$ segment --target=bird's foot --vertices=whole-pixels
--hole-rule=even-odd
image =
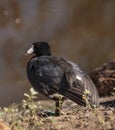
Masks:
[[[41,111],[37,114],[41,117],[46,117],[51,116],[55,116],[55,113],[51,111],[47,110],[42,110],[44,111]]]

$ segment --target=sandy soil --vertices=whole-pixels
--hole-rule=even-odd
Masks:
[[[100,105],[100,107],[91,109],[93,108],[86,107],[86,108],[78,106],[74,103],[68,100],[64,102],[63,107],[63,114],[60,116],[54,116],[54,112],[55,106],[53,101],[46,100],[40,101],[31,102],[25,101],[25,104],[21,102],[20,104],[13,104],[10,106],[6,108],[1,108],[0,111],[0,121],[8,124],[11,129],[12,130],[115,130],[115,100],[112,100],[114,99],[110,97],[108,98],[102,98],[101,101],[103,101],[104,106]],[[108,102],[106,101],[111,100]]]

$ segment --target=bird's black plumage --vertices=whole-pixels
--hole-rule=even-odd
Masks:
[[[59,57],[52,56],[51,53],[50,48],[47,42],[36,42],[32,44],[32,49],[28,50],[27,54],[33,53],[35,54],[29,61],[27,65],[27,75],[30,82],[35,89],[36,90],[46,96],[50,98],[52,94],[58,93],[72,100],[80,105],[86,106],[86,101],[83,97],[85,90],[87,90],[91,93],[88,95],[88,99],[91,105],[92,104],[99,105],[99,98],[98,93],[93,83],[89,77],[89,76],[84,73],[79,67],[79,66],[63,58]]]

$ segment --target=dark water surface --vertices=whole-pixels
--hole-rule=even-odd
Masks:
[[[54,55],[61,56],[65,57],[78,64],[87,72],[109,60],[115,59],[115,0],[99,0],[95,1],[89,0],[85,1],[85,0],[28,0],[20,1],[22,0],[0,0],[0,73],[0,105],[7,105],[11,103],[20,101],[23,97],[23,93],[28,91],[30,85],[27,80],[26,75],[26,63],[30,57],[24,55],[27,49],[30,47],[31,43],[37,40],[44,40],[49,41]]]

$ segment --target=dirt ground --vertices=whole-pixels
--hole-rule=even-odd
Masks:
[[[31,97],[28,97],[28,99],[24,100],[19,104],[13,104],[10,106],[6,108],[1,108],[0,111],[0,122],[7,124],[11,130],[115,130],[115,102],[110,96],[108,99],[111,101],[108,103],[103,100],[107,99],[105,98],[100,100],[106,103],[103,103],[104,106],[100,105],[100,107],[98,108],[81,107],[70,101],[65,101],[63,105],[63,112],[61,116],[54,116],[54,112],[55,108],[54,102],[50,100],[36,101],[31,100]],[[0,130],[10,130],[8,129],[3,129],[0,125]]]

